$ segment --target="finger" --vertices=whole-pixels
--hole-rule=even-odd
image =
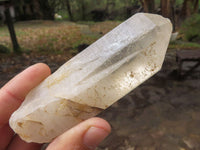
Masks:
[[[11,144],[8,146],[7,150],[40,150],[42,145],[41,144],[31,143],[26,143],[25,141],[21,140],[19,136],[16,135],[13,140]]]
[[[11,128],[10,128],[8,124],[4,125],[4,126],[0,128],[0,150],[2,150],[6,149],[7,146],[9,142],[12,138],[14,134],[14,133]]]
[[[47,148],[47,150],[75,150],[73,149],[80,150],[94,150],[101,141],[110,133],[111,129],[110,125],[104,120],[99,118],[92,118],[83,122],[71,129],[66,132],[55,139]]]
[[[0,90],[0,127],[8,122],[8,120],[10,116],[20,105],[29,91],[37,85],[43,80],[50,74],[50,70],[48,66],[44,64],[40,63],[32,66],[28,68],[21,73],[15,77],[10,81],[1,89]]]

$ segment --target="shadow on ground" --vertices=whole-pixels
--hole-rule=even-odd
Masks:
[[[153,77],[131,92],[108,109],[101,113],[99,116],[109,121],[112,127],[112,134],[96,149],[101,150],[196,150],[200,149],[200,73],[200,68],[199,68],[189,76],[183,80],[177,80],[176,73],[177,65],[175,59],[175,50],[168,50],[162,70]],[[38,62],[43,62],[48,64],[53,71],[70,58],[72,56],[56,55],[42,55],[32,54],[28,55],[24,54],[19,56],[0,57],[0,87],[2,86],[17,73],[24,69],[28,66]],[[186,65],[184,69],[188,69]]]

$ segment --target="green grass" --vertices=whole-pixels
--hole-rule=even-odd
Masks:
[[[183,34],[183,39],[189,41],[194,41],[192,42],[199,41],[200,39],[200,14],[196,14],[192,16],[184,21],[184,22],[181,26],[180,30],[180,34]]]
[[[25,22],[20,22],[15,24],[15,29],[20,46],[23,51],[37,52],[44,53],[54,53],[73,52],[77,52],[77,47],[81,44],[86,44],[90,45],[102,36],[108,32],[121,23],[120,21],[116,21],[92,22],[82,22],[74,23],[66,21],[29,21]],[[12,45],[10,40],[10,36],[6,26],[0,26],[0,44],[8,48],[8,49],[12,49]],[[188,48],[194,49],[195,48],[200,48],[200,44],[195,43],[193,42],[189,42],[177,41],[169,44],[169,48],[181,49]]]
[[[90,44],[97,40],[101,36],[98,32],[94,31],[91,31],[91,27],[93,27],[95,23],[91,22],[91,23],[87,22],[87,23],[78,24],[66,21],[28,21],[26,22],[20,22],[15,24],[15,29],[18,41],[20,45],[20,46],[23,50],[27,50],[41,52],[47,51],[48,52],[53,52],[53,53],[57,52],[61,53],[70,49],[75,49],[77,48],[79,44]],[[10,36],[6,26],[4,26],[0,28],[0,44],[12,49],[12,45],[10,40]]]
[[[6,26],[0,26],[0,37],[5,36],[9,36],[9,34],[8,30]]]
[[[200,49],[200,44],[192,42],[177,41],[173,42],[172,41],[169,45],[169,48],[172,49]]]
[[[75,23],[83,25],[93,25],[97,23],[93,21],[78,21]]]

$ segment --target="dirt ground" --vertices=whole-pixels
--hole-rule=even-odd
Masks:
[[[100,115],[111,123],[112,127],[112,133],[101,145],[97,150],[170,150],[200,150],[200,76],[200,67],[183,80],[177,80],[176,72],[177,68],[176,57],[176,50],[168,50],[162,70],[150,79],[131,92]],[[184,64],[184,70],[188,69],[194,64],[190,63]]]
[[[99,116],[109,121],[112,127],[112,132],[108,138],[96,149],[98,150],[200,150],[200,72],[200,67],[183,80],[177,80],[176,75],[177,64],[175,58],[176,50],[168,50],[162,70],[150,79],[124,97],[119,101],[103,112]],[[47,63],[54,72],[57,68],[71,57],[70,55],[56,55],[52,56],[50,55],[24,54],[22,55],[12,56],[0,55],[0,88],[11,78],[22,70],[34,63],[41,62]],[[185,70],[189,69],[192,63],[183,66]]]

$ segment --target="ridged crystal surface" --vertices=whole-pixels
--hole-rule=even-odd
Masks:
[[[10,125],[15,132],[23,139],[28,142],[35,142],[40,143],[49,142],[62,133],[80,122],[97,114],[111,105],[160,70],[165,56],[172,30],[172,26],[169,20],[158,15],[138,13],[127,20],[118,26],[80,53],[60,67],[58,70],[46,79],[29,93],[21,106],[10,118]]]

